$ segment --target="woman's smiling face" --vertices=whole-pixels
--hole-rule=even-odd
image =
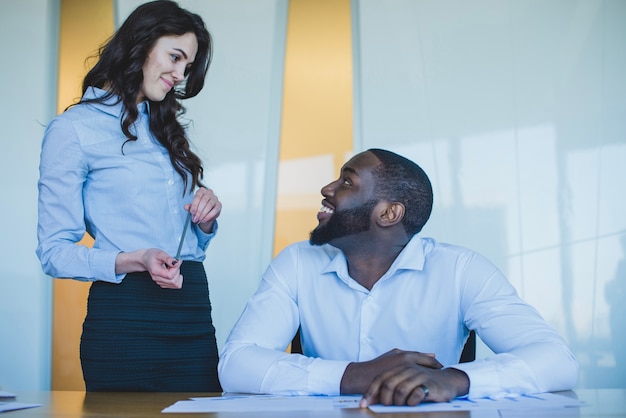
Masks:
[[[168,92],[177,85],[184,81],[187,69],[193,64],[196,56],[198,45],[195,34],[190,32],[180,36],[173,35],[160,37],[148,55],[142,69],[143,73],[143,79],[139,95],[137,101],[138,103],[145,100],[156,101],[162,101]]]

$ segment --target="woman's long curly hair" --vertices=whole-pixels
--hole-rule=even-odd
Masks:
[[[131,13],[122,25],[114,34],[99,50],[97,62],[84,78],[82,87],[83,95],[90,86],[108,90],[107,94],[100,98],[82,101],[80,103],[97,101],[102,103],[114,95],[118,96],[125,109],[122,117],[121,128],[125,136],[132,141],[138,138],[129,130],[138,117],[137,100],[143,80],[143,65],[158,39],[164,36],[181,35],[188,33],[194,33],[197,39],[198,49],[193,65],[187,70],[185,81],[167,93],[163,101],[150,101],[150,129],[161,144],[168,150],[171,162],[176,171],[181,175],[187,189],[189,175],[191,179],[191,189],[202,185],[203,169],[201,160],[191,149],[183,126],[177,118],[186,112],[179,100],[195,97],[203,88],[206,74],[212,58],[212,42],[211,37],[201,17],[182,8],[175,2],[167,0],[158,0],[141,5]]]

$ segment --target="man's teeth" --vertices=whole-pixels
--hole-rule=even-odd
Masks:
[[[320,212],[332,214],[333,212],[334,214],[334,210],[329,208],[325,206],[322,206],[320,210]]]

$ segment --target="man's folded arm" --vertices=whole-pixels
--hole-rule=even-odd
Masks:
[[[465,372],[470,377],[470,389],[468,397],[473,398],[503,396],[509,394],[521,394],[538,393],[571,389],[576,385],[578,374],[578,363],[567,346],[556,344],[552,341],[544,343],[540,342],[516,349],[510,353],[502,353],[482,360],[451,366]]]
[[[231,340],[224,346],[218,366],[220,381],[225,392],[232,392],[270,394],[313,394],[336,395],[340,394],[340,382],[349,361],[338,361],[307,357],[299,354],[290,354],[284,351],[265,348],[254,344],[239,342]]]

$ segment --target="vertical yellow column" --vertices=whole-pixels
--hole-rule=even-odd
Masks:
[[[60,114],[65,108],[81,97],[82,80],[88,69],[89,64],[94,64],[86,59],[93,55],[114,31],[113,0],[60,0],[59,69],[57,110]],[[70,280],[54,280],[52,369],[52,390],[85,390],[79,356],[79,346],[83,320],[86,313],[86,302],[89,284]],[[80,244],[91,245],[91,238],[86,236]]]
[[[332,160],[331,175],[335,175],[343,163],[346,155],[353,150],[352,83],[352,56],[350,10],[350,0],[290,0],[289,6],[285,63],[283,107],[280,152],[280,172],[287,165],[298,174],[285,179],[284,171],[280,176],[293,185],[286,188],[293,191],[309,177],[320,177],[313,171],[323,168],[315,166],[320,156]],[[313,196],[286,195],[279,185],[274,247],[275,254],[292,242],[308,239],[309,232],[317,224],[315,214],[320,205],[321,198],[319,191],[324,184],[314,185]],[[303,199],[312,202],[312,208],[301,204]],[[292,200],[298,200],[300,204],[294,204]]]

